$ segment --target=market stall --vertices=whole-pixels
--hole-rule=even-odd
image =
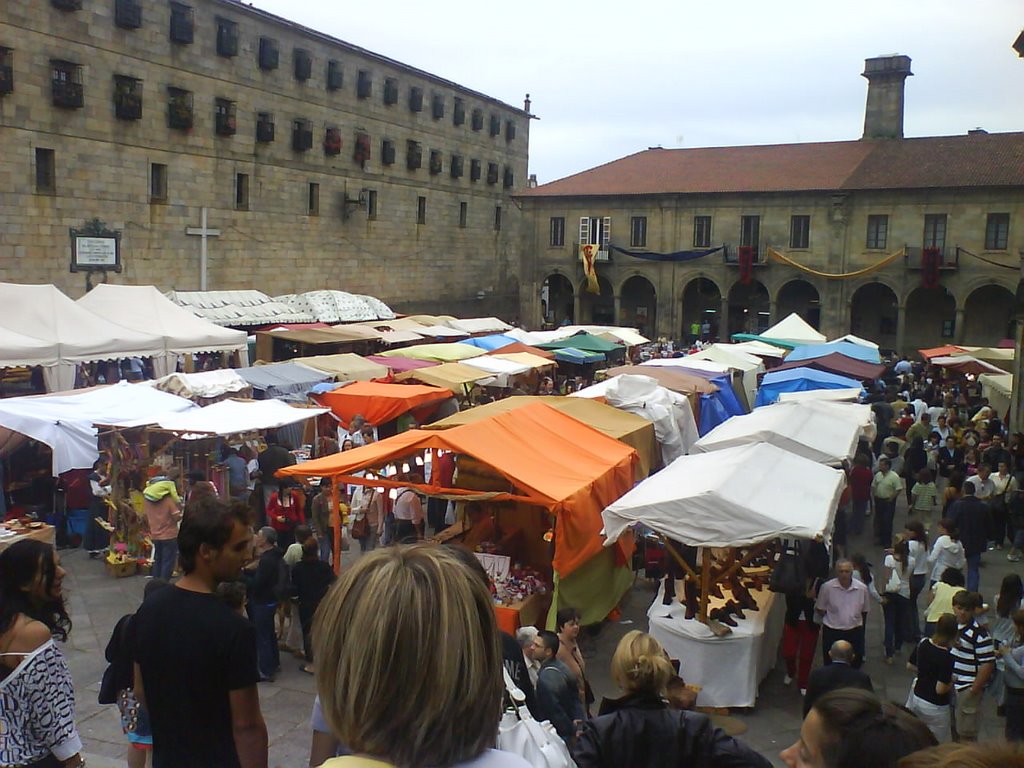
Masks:
[[[636,450],[539,401],[482,420],[443,430],[410,430],[379,442],[281,470],[279,477],[328,477],[337,493],[338,483],[394,488],[408,487],[429,495],[461,501],[462,519],[445,538],[457,540],[481,553],[500,555],[541,577],[553,596],[548,625],[559,607],[572,604],[582,612],[584,624],[603,620],[633,582],[628,564],[633,545],[628,535],[614,547],[603,548],[601,510],[634,485]],[[398,476],[388,467],[425,463],[429,452],[432,464],[441,450],[457,455],[457,471],[451,488]]]
[[[387,379],[390,375],[390,370],[385,366],[368,358],[350,353],[295,358],[289,361],[328,374],[334,381],[369,381],[375,379]]]
[[[353,352],[368,353],[374,350],[381,339],[381,333],[370,328],[362,326],[335,326],[337,327],[288,328],[261,330],[256,333],[256,359],[266,362],[273,362],[320,356],[327,356]]]
[[[277,399],[295,402],[307,402],[306,393],[317,384],[331,380],[330,374],[307,366],[289,361],[238,369],[234,371],[252,387],[254,399]]]
[[[775,402],[781,393],[825,389],[847,389],[854,388],[863,389],[859,380],[829,372],[818,370],[805,366],[795,368],[781,371],[772,370],[763,376],[755,401],[755,408]]]
[[[39,521],[15,519],[0,523],[0,553],[17,541],[28,540],[36,540],[55,546],[55,527]]]
[[[316,401],[329,408],[343,425],[348,425],[355,414],[361,414],[369,425],[378,426],[411,412],[417,420],[421,422],[437,411],[443,402],[455,397],[451,389],[426,385],[382,383],[361,381],[353,383],[330,392],[325,392],[315,396]]]
[[[248,364],[247,334],[243,331],[224,328],[201,318],[171,301],[153,286],[133,286],[102,283],[96,286],[75,303],[99,316],[124,327],[141,330],[162,337],[168,354],[191,356],[198,353],[226,353],[236,356],[235,365],[244,366]]]
[[[487,355],[503,355],[523,353],[530,354],[536,357],[540,357],[554,362],[554,353],[516,341],[501,347],[487,352]]]
[[[680,673],[688,683],[701,685],[701,704],[717,707],[749,707],[755,705],[758,686],[774,665],[784,617],[783,601],[767,590],[773,559],[773,543],[780,537],[809,539],[828,535],[845,481],[843,473],[769,444],[761,443],[680,458],[607,507],[603,514],[608,545],[639,522],[662,537],[679,577],[663,585],[648,612],[650,633],[662,643],[671,658],[680,660]]]
[[[252,389],[248,382],[231,369],[220,369],[195,373],[175,373],[142,383],[144,385],[188,399],[200,405],[207,405],[220,399],[231,397],[251,397]]]
[[[954,356],[942,356],[931,358],[930,363],[962,375],[968,375],[977,376],[984,373],[1000,375],[1007,372],[1001,368],[965,353]]]
[[[868,362],[854,358],[839,352],[833,352],[820,356],[807,359],[792,360],[788,357],[783,363],[773,369],[773,373],[800,368],[807,368],[831,373],[860,381],[873,381],[882,377],[888,367],[884,364]]]
[[[95,423],[105,423],[109,421],[155,417],[161,414],[188,411],[197,407],[189,400],[145,386],[123,382],[115,385],[97,387],[79,392],[48,396],[0,399],[0,455],[6,456],[28,439],[39,441],[52,449],[52,473],[54,477],[74,468],[90,468],[99,456]]]
[[[102,524],[110,533],[110,551],[107,557],[108,570],[114,575],[134,575],[132,566],[147,560],[149,548],[146,541],[142,492],[151,478],[161,477],[174,484],[179,497],[185,497],[185,478],[195,471],[210,481],[222,498],[230,498],[231,490],[223,460],[224,441],[230,439],[239,445],[247,445],[255,455],[263,444],[263,433],[302,423],[326,412],[323,408],[294,406],[273,399],[269,400],[223,400],[208,406],[181,412],[125,419],[109,418],[97,421],[99,447],[109,461],[107,471],[111,493],[107,500],[108,514]]]
[[[379,353],[378,357],[401,357],[439,362],[455,362],[483,355],[485,351],[472,345],[457,343],[448,343],[422,344]]]
[[[636,480],[640,480],[648,476],[652,470],[660,467],[661,463],[654,425],[647,419],[594,400],[559,396],[512,396],[468,409],[428,425],[423,429],[448,429],[482,420],[538,402],[542,402],[603,433],[634,448],[638,455]]]
[[[809,360],[820,358],[833,354],[840,354],[846,357],[868,363],[877,364],[881,362],[880,354],[877,347],[868,347],[847,341],[833,341],[824,343],[803,345],[795,348],[786,356],[786,362]]]
[[[164,337],[130,329],[99,316],[72,300],[52,285],[27,285],[0,283],[0,304],[5,308],[0,323],[0,336],[6,340],[10,331],[12,340],[27,337],[45,342],[36,360],[26,357],[24,345],[19,358],[22,365],[41,365],[48,392],[72,390],[75,386],[77,365],[86,363],[135,357],[152,359],[156,375],[164,375],[173,371],[175,358],[167,355]]]
[[[769,443],[815,462],[837,464],[854,457],[862,426],[858,420],[830,409],[810,407],[804,403],[779,403],[771,406],[756,409],[749,414],[732,418],[699,439],[692,448],[695,453],[716,452],[742,445],[757,443]]]
[[[411,370],[394,375],[395,380],[399,382],[414,381],[432,386],[446,388],[460,395],[460,399],[468,399],[468,391],[470,387],[478,382],[492,379],[493,375],[481,369],[462,363],[452,362],[429,367]]]

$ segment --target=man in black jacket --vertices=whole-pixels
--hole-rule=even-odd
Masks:
[[[803,713],[805,717],[817,699],[825,693],[842,688],[859,688],[873,692],[873,686],[869,676],[864,672],[851,666],[854,656],[854,650],[852,644],[844,640],[838,640],[830,647],[829,654],[831,664],[814,669],[810,675],[807,692],[804,698]]]
[[[556,658],[560,643],[557,635],[551,631],[541,630],[533,642],[533,656],[541,662],[537,685],[537,698],[542,717],[549,720],[565,743],[570,746],[575,742],[576,731],[580,726],[584,717],[583,708],[575,676],[564,663]]]
[[[972,479],[963,483],[963,496],[951,505],[948,516],[954,523],[959,534],[959,538],[964,548],[967,564],[967,591],[977,592],[979,587],[981,557],[986,548],[991,519],[988,505],[975,496],[976,488]]]
[[[268,526],[260,529],[254,540],[256,559],[245,569],[244,578],[248,593],[248,614],[256,633],[258,665],[260,681],[273,681],[280,666],[280,657],[274,621],[278,601],[283,587],[288,588],[287,568],[283,562],[283,554],[277,546],[277,532]]]

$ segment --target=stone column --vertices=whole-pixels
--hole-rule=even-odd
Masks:
[[[722,342],[726,343],[730,342],[729,314],[729,304],[727,296],[722,296],[721,301],[721,306],[719,320],[719,337]]]
[[[619,294],[615,294],[613,298],[614,304],[614,325],[623,325],[621,315],[621,298]],[[625,325],[631,325],[630,323]]]
[[[904,304],[898,304],[897,309],[897,322],[896,345],[896,351],[898,355],[904,354],[906,315]]]
[[[964,308],[958,306],[955,311],[954,344],[961,344],[963,340],[964,330],[965,316]]]
[[[575,290],[573,295],[574,301],[573,308],[574,306],[572,324],[582,324],[581,313],[581,297],[582,289]]]

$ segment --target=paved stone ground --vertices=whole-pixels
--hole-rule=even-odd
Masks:
[[[145,581],[142,577],[114,579],[106,575],[101,562],[89,560],[82,551],[64,551],[61,555],[69,576],[64,580],[75,628],[65,649],[76,685],[80,731],[92,766],[122,765],[126,748],[115,707],[97,705],[96,696],[105,664],[102,651],[119,616],[137,609]],[[296,768],[307,765],[309,744],[309,716],[314,694],[314,679],[298,671],[299,661],[282,655],[283,669],[276,682],[260,684],[261,703],[270,733],[270,766]],[[741,737],[781,767],[778,752],[796,740],[800,725],[801,700],[797,688],[782,685],[783,667],[780,662],[762,685],[756,708],[732,712],[749,730]],[[622,622],[604,625],[598,634],[584,638],[584,650],[596,696],[618,695],[607,668],[618,639],[631,628],[647,629],[646,611],[654,597],[656,584],[640,578],[624,601]],[[868,624],[868,660],[865,667],[880,694],[901,704],[905,700],[912,675],[903,667],[907,652],[890,668],[883,663],[881,609],[874,605]],[[1006,562],[1004,550],[986,554],[982,574],[982,591],[991,602],[1003,576],[1020,566]],[[982,740],[1002,738],[1002,720],[996,718],[994,703],[986,697]],[[861,549],[877,567],[883,561],[879,549],[871,545],[868,532],[861,539],[851,543],[851,553]],[[901,527],[906,515],[903,505],[897,514],[896,525]],[[359,555],[355,552],[344,555],[343,565]]]

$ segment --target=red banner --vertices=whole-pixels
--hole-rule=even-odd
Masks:
[[[753,261],[754,259],[752,246],[739,246],[738,251],[739,277],[739,282],[744,285],[748,285],[752,282],[753,272]]]
[[[922,249],[921,264],[922,286],[929,289],[939,287],[939,282],[941,259],[940,249],[932,247]]]

